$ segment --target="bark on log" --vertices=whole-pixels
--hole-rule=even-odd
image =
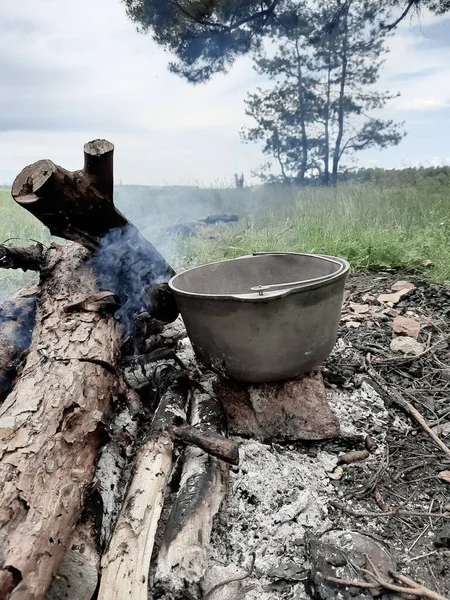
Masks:
[[[112,318],[99,312],[67,313],[63,308],[81,294],[93,294],[96,290],[95,276],[87,260],[87,251],[75,245],[69,245],[48,250],[31,347],[19,381],[0,409],[0,481],[4,482],[0,494],[0,599],[33,600],[42,598],[61,560],[82,510],[85,496],[91,484],[98,452],[105,439],[104,425],[116,387],[119,350],[118,328]]]
[[[187,589],[191,591],[194,597],[199,597],[198,586],[207,568],[207,555],[214,519],[223,501],[227,491],[229,468],[227,464],[195,447],[190,447],[186,449],[179,491],[168,521],[158,556],[155,581],[167,592],[176,595]],[[206,393],[196,393],[193,398],[190,419],[193,426],[203,429],[207,428],[220,435],[226,435],[226,417],[218,400]]]
[[[0,405],[10,392],[20,364],[22,355],[29,348],[35,319],[37,286],[28,286],[20,291],[8,301],[0,305]]]
[[[172,460],[173,444],[168,432],[169,428],[185,417],[185,409],[189,388],[186,378],[172,367],[162,367],[163,371],[158,377],[160,389],[165,390],[153,419],[149,437],[138,454],[134,469],[133,479],[120,514],[107,552],[102,559],[101,579],[98,600],[122,600],[127,597],[136,600],[148,600],[148,575],[155,536],[164,501],[164,491],[172,469]]]
[[[113,144],[105,140],[95,140],[84,145],[84,167],[81,171],[70,172],[48,160],[41,160],[24,168],[14,181],[11,192],[15,201],[30,212],[49,228],[53,235],[77,242],[89,249],[97,251],[97,266],[104,288],[117,293],[121,298],[123,304],[128,303],[126,310],[143,308],[159,319],[169,322],[176,318],[178,311],[173,295],[165,284],[175,273],[172,268],[150,242],[146,240],[115,206],[113,200]],[[161,288],[149,289],[149,298],[144,288],[156,284],[163,284]]]

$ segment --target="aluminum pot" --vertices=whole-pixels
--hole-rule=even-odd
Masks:
[[[255,253],[251,256],[217,262],[190,269],[173,277],[168,283],[174,293],[196,355],[203,362],[226,375],[247,382],[266,382],[293,378],[309,371],[326,359],[335,344],[343,299],[344,286],[350,265],[343,259],[323,255],[275,252],[271,253]]]

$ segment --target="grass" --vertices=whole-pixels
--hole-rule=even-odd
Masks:
[[[450,283],[450,194],[448,185],[426,186],[376,186],[372,184],[346,183],[335,189],[312,187],[299,190],[294,201],[284,205],[280,202],[269,210],[265,209],[253,216],[248,216],[235,226],[222,226],[217,237],[210,239],[206,235],[190,239],[180,245],[185,266],[249,254],[252,250],[265,251],[288,251],[322,253],[343,257],[349,260],[353,269],[400,267],[408,270],[424,272],[435,282]]]
[[[262,186],[240,189],[208,189],[187,187],[155,188],[140,186],[116,186],[116,201],[120,209],[136,223],[148,238],[155,241],[160,251],[177,264],[184,267],[248,254],[252,251],[290,251],[324,253],[347,258],[354,269],[367,268],[380,269],[394,267],[425,273],[433,282],[450,283],[450,172],[412,170],[391,172],[378,170],[368,182],[353,181],[341,184],[335,189],[316,187],[297,188],[278,186]],[[11,244],[26,245],[36,240],[46,244],[51,240],[47,229],[25,210],[14,203],[7,189],[0,188],[0,242],[9,239]],[[241,216],[238,224],[219,226],[214,237],[203,235],[178,242],[157,235],[163,226],[178,221],[193,220],[213,212],[237,212]],[[36,278],[35,274],[0,270],[0,300]]]

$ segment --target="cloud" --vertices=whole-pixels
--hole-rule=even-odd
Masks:
[[[80,0],[69,2],[53,0],[2,0],[2,16],[0,23],[0,71],[2,75],[2,93],[0,97],[0,182],[9,183],[25,165],[41,158],[50,158],[68,169],[80,168],[83,142],[104,136],[116,144],[116,178],[129,183],[165,184],[231,182],[234,171],[244,171],[248,182],[250,173],[264,160],[259,146],[240,144],[238,131],[246,121],[244,102],[246,94],[260,84],[249,59],[240,58],[227,76],[218,76],[206,85],[192,86],[166,70],[170,55],[155,44],[149,35],[137,35],[134,25],[126,18],[124,6],[120,0]],[[450,96],[450,48],[445,46],[441,29],[436,29],[444,20],[427,16],[420,27],[404,24],[389,41],[391,49],[378,88],[400,90],[403,96],[392,101],[383,114],[399,120],[405,119],[412,134],[397,148],[382,152],[381,160],[395,164],[417,154],[417,147],[424,147],[423,135],[436,125],[443,139],[449,139],[450,115],[444,115]],[[446,152],[443,141],[435,140],[431,156]],[[433,124],[422,126],[420,122],[431,119]]]

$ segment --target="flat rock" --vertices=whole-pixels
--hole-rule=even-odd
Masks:
[[[396,352],[400,352],[408,356],[408,354],[417,356],[423,352],[425,348],[424,345],[418,342],[414,338],[405,336],[407,337],[395,337],[391,342],[390,347],[391,351]]]
[[[328,404],[322,376],[320,372],[313,372],[299,379],[276,383],[251,385],[241,383],[237,384],[228,379],[218,382],[219,389],[214,390],[222,400],[227,413],[230,433],[245,437],[252,437],[262,441],[309,440],[331,439],[340,435],[339,421]]]
[[[416,289],[416,286],[412,283],[408,281],[404,280],[397,281],[397,282],[391,286],[391,290],[393,291],[408,290],[412,290]]]
[[[410,318],[402,316],[396,316],[392,322],[392,328],[395,333],[399,335],[415,338],[419,335],[420,329],[420,324],[417,320]]]
[[[350,303],[350,308],[354,313],[359,314],[363,314],[368,313],[370,309],[369,304],[364,304]]]
[[[410,290],[408,289],[402,289],[394,293],[389,294],[381,294],[377,297],[377,301],[382,304],[387,303],[389,303],[393,305],[398,303],[404,295],[408,294]]]

